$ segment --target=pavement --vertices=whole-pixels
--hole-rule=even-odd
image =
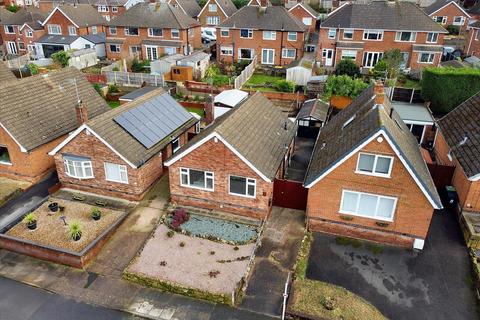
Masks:
[[[303,182],[305,177],[308,166],[315,143],[315,139],[299,137],[295,137],[295,147],[288,167],[286,173],[286,177],[290,180]]]
[[[366,299],[390,319],[433,319],[437,320],[448,319],[479,319],[479,315],[472,280],[471,267],[466,247],[455,215],[445,210],[434,213],[424,250],[419,252],[395,247],[374,247],[363,242],[361,247],[356,248],[350,245],[338,245],[335,237],[321,234],[314,234],[314,241],[307,270],[307,277],[341,286]]]
[[[261,237],[261,245],[257,250],[251,277],[244,297],[239,307],[244,309],[271,316],[279,317],[281,314],[284,288],[289,272],[293,270],[297,255],[304,233],[304,211],[275,207],[274,206]]]

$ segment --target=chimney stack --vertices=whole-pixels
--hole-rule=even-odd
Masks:
[[[211,124],[214,120],[214,102],[213,98],[211,94],[210,94],[206,97],[205,104],[205,120],[207,125]]]
[[[75,108],[77,121],[78,126],[80,126],[88,121],[88,113],[87,109],[83,103],[82,100],[79,100]]]
[[[382,81],[376,81],[374,87],[375,99],[375,103],[378,104],[383,105],[385,101],[385,95],[384,86]]]

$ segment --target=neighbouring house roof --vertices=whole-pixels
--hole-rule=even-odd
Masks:
[[[13,73],[1,60],[0,63],[0,82],[1,80],[3,84],[3,81],[13,81],[17,80],[16,76]]]
[[[90,131],[96,136],[105,143],[128,163],[133,167],[137,168],[143,165],[151,158],[159,154],[163,148],[169,144],[173,139],[196,123],[197,121],[192,115],[167,93],[163,89],[159,88],[150,92],[133,101],[120,106],[105,113],[87,122],[85,128]],[[156,118],[155,125],[163,127],[165,136],[162,140],[147,148],[115,120],[129,112],[141,112],[143,108],[152,108],[161,114],[160,119]],[[54,154],[75,137],[81,131],[79,129],[49,154]],[[145,123],[147,130],[149,124]]]
[[[317,12],[310,6],[307,3],[303,2],[299,2],[291,8],[288,10],[291,11],[298,6],[302,7],[306,11],[313,17],[316,19],[318,18],[319,13]]]
[[[291,14],[283,6],[274,6],[263,8],[256,6],[244,6],[218,26],[221,27],[238,29],[243,28],[265,30],[288,31],[304,32],[307,28],[303,23]]]
[[[248,97],[248,93],[244,91],[237,89],[230,89],[232,90],[227,90],[223,91],[214,97],[214,103],[219,103],[226,106],[233,107],[237,106],[237,105]]]
[[[1,103],[0,114],[0,122],[23,149],[29,151],[75,130],[78,126],[75,107],[79,101],[76,94],[75,81],[79,96],[88,110],[89,117],[92,118],[110,110],[103,98],[97,93],[82,73],[75,68],[69,67],[58,71],[26,78],[13,82],[8,82],[0,84],[0,99]]]
[[[286,115],[268,99],[258,91],[229,112],[217,118],[213,124],[208,127],[184,146],[172,157],[165,163],[167,166],[184,157],[198,146],[215,137],[223,142],[238,156],[258,174],[265,180],[271,182],[274,178],[294,137],[296,125],[290,121]]]
[[[106,21],[98,12],[95,8],[88,4],[78,4],[74,5],[61,5],[56,7],[43,22],[42,25],[48,24],[48,21],[53,14],[57,11],[60,11],[68,18],[78,27],[85,27],[105,25]]]
[[[466,10],[469,14],[477,15],[480,14],[480,2],[476,2],[474,5]]]
[[[5,25],[4,20],[9,19],[12,15],[13,17],[13,13],[8,10],[7,11],[4,7],[0,7],[0,25]]]
[[[185,13],[189,16],[193,18],[196,18],[202,9],[195,0],[176,0],[177,3],[184,12]]]
[[[442,208],[441,202],[435,186],[419,149],[418,142],[397,113],[392,108],[388,98],[382,106],[375,103],[375,95],[373,85],[363,91],[353,102],[334,117],[321,129],[312,155],[304,183],[305,187],[311,187],[340,164],[361,149],[364,144],[370,141],[380,134],[383,134],[402,162],[434,208]]]
[[[46,18],[47,14],[43,12],[36,8],[30,7],[26,8],[24,7],[15,13],[11,13],[2,17],[2,14],[0,10],[0,25],[11,25],[22,26],[26,24],[34,30],[39,30],[43,29],[41,22]]]
[[[196,51],[191,54],[186,56],[185,56],[178,60],[178,63],[182,63],[191,62],[195,63],[206,59],[210,59],[210,54],[208,54],[202,51]]]
[[[441,9],[450,4],[451,4],[459,8],[466,16],[470,17],[470,15],[461,7],[453,0],[437,0],[429,6],[424,9],[424,10],[428,15],[432,15]]]
[[[186,29],[192,27],[199,26],[200,23],[186,14],[180,9],[166,3],[138,3],[127,11],[122,15],[117,17],[108,23],[112,26],[124,26],[146,28],[152,27],[159,28],[167,28]]]
[[[159,88],[151,86],[150,86],[147,86],[140,88],[133,91],[120,97],[120,100],[128,101],[132,101],[139,98],[144,95],[148,93],[157,89]]]
[[[419,124],[427,124],[434,125],[434,119],[429,109],[423,104],[414,104],[402,102],[392,102],[391,104],[394,109],[399,115],[401,119],[405,122],[415,122]]]
[[[438,124],[445,139],[451,151],[460,164],[467,177],[472,180],[480,180],[480,92],[479,92],[458,106],[452,111],[438,121]],[[466,136],[466,142],[464,140]]]
[[[237,10],[237,9],[234,3],[230,0],[211,0],[211,1],[207,1],[207,2],[198,15],[200,15],[206,7],[207,8],[209,3],[213,1],[214,2],[218,3],[217,4],[226,15],[228,17],[234,14]]]
[[[424,31],[448,33],[443,27],[436,23],[421,9],[412,3],[403,1],[374,1],[367,4],[347,4],[341,7],[328,16],[326,20],[321,25],[322,28],[346,28],[383,30]]]
[[[461,68],[469,67],[470,66],[461,61],[457,60],[448,60],[450,61],[446,61],[440,62],[440,66],[442,67],[446,67]]]
[[[363,49],[365,44],[364,42],[351,42],[345,41],[347,42],[340,41],[338,42],[337,43],[337,48],[341,48],[348,49],[352,48],[353,49]]]
[[[297,119],[303,119],[311,117],[315,119],[320,121],[325,122],[328,116],[328,112],[330,108],[329,104],[325,103],[318,99],[312,99],[304,102],[302,106],[297,115]]]
[[[181,41],[171,40],[163,40],[145,39],[147,40],[143,40],[142,43],[144,45],[154,45],[162,47],[174,47],[179,48],[182,46],[182,42]]]
[[[79,36],[72,36],[66,35],[68,36],[60,35],[56,35],[46,34],[40,38],[36,41],[37,43],[48,44],[56,44],[69,45],[81,37]]]
[[[477,21],[469,25],[469,28],[478,28],[476,29],[480,28],[480,21]]]
[[[106,34],[104,33],[99,33],[95,34],[91,34],[80,36],[87,40],[95,44],[105,43],[106,41]]]
[[[106,44],[122,44],[127,40],[124,38],[112,38],[108,37],[107,39],[106,37]]]
[[[65,4],[71,5],[84,4],[93,5],[100,6],[98,5],[117,6],[121,6],[125,5],[128,1],[129,0],[38,0],[39,3],[44,3]]]

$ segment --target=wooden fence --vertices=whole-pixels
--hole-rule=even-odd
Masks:
[[[427,164],[427,165],[435,185],[439,190],[443,188],[448,185],[451,185],[452,179],[455,171],[455,167],[454,166],[450,166],[437,164],[429,164],[431,163]]]
[[[145,83],[151,86],[164,86],[164,80],[163,75],[153,75],[142,73],[135,73],[115,71],[102,71],[102,75],[106,76],[106,82],[110,84],[115,84],[127,86],[141,87]]]
[[[292,101],[303,102],[307,100],[307,96],[305,94],[298,92],[294,93],[288,92],[273,92],[262,91],[261,94],[270,99],[277,100]],[[242,91],[247,91],[251,95],[255,93],[257,91],[253,90],[249,90],[245,89]]]
[[[424,101],[421,96],[421,91],[422,90],[409,88],[393,87],[390,93],[390,97],[392,101],[397,101],[411,103],[423,103]]]
[[[237,89],[241,89],[244,83],[248,81],[248,80],[253,74],[257,65],[257,56],[254,56],[254,57],[250,64],[241,72],[239,76],[235,78],[234,83],[234,88]]]
[[[8,68],[13,69],[17,69],[21,68],[30,62],[30,55],[28,52],[27,54],[20,56],[16,58],[4,61],[4,62]]]

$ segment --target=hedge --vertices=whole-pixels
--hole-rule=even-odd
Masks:
[[[444,68],[432,68],[424,68],[421,84],[422,88],[422,96],[424,100],[431,102],[431,110],[435,113],[447,113],[466,100],[475,94],[480,91],[480,70],[468,68],[454,68],[450,67]]]

